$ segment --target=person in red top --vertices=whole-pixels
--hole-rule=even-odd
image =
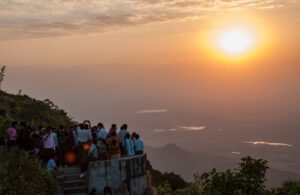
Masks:
[[[11,127],[6,130],[7,136],[7,147],[10,148],[12,146],[16,146],[17,144],[17,124],[19,124],[16,121],[12,122],[12,123]]]
[[[110,156],[111,154],[111,159],[116,159],[120,158],[121,151],[120,148],[120,143],[121,143],[119,138],[116,133],[117,132],[112,132],[111,135],[112,136],[108,138],[107,142],[109,150]]]

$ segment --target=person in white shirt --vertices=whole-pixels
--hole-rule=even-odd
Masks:
[[[143,142],[140,138],[139,134],[136,134],[135,136],[134,147],[135,153],[136,155],[143,154],[144,147],[144,143]]]
[[[59,146],[57,133],[53,131],[51,131],[51,135],[53,138],[56,151]]]
[[[77,156],[78,162],[81,162],[83,158],[87,153],[87,149],[86,151],[85,147],[90,139],[91,140],[92,140],[92,136],[91,131],[88,126],[87,124],[80,124],[78,129],[75,132],[78,145],[77,148],[77,152],[78,150]]]
[[[98,133],[97,134],[97,138],[100,138],[106,140],[107,138],[107,133],[105,129],[103,124],[102,123],[98,123],[98,125],[97,125],[99,129]]]
[[[86,142],[91,139],[92,139],[91,129],[87,128],[87,126],[83,126],[83,129],[82,126],[80,127],[76,130],[78,132],[75,132],[77,136],[78,145],[81,142],[82,143]]]
[[[52,129],[51,127],[47,127],[46,132],[45,136],[44,134],[43,137],[43,143],[44,147],[43,158],[44,162],[47,163],[49,159],[53,156],[55,156],[55,143],[54,138],[52,133]]]

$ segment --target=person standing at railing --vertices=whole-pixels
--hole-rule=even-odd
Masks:
[[[97,125],[99,130],[97,134],[97,138],[99,139],[100,138],[104,140],[108,139],[107,138],[107,133],[105,129],[103,124],[102,123],[98,123],[98,125]]]
[[[135,135],[134,146],[135,154],[138,155],[143,154],[144,147],[144,143],[143,142],[140,138],[140,135],[138,134]]]
[[[80,178],[81,178],[85,177],[86,173],[87,168],[88,170],[88,163],[90,162],[98,159],[98,152],[97,147],[93,142],[92,140],[88,140],[89,148],[87,155],[83,157],[82,162],[81,160],[80,167],[81,171]]]
[[[58,164],[61,166],[65,166],[65,157],[67,145],[67,139],[68,135],[66,131],[64,126],[60,124],[59,129],[57,132],[58,141],[59,145],[58,150]]]
[[[127,124],[123,124],[121,127],[119,132],[118,135],[120,139],[121,143],[120,148],[121,146],[121,154],[126,154],[125,142],[126,134],[128,134],[127,128],[128,128]]]
[[[79,127],[75,132],[78,144],[77,153],[77,158],[79,163],[82,161],[83,157],[87,154],[89,146],[88,141],[93,139],[92,138],[91,129],[89,129],[89,121],[84,121],[84,123],[79,125]]]
[[[109,138],[113,135],[111,134],[114,133],[116,134],[117,129],[117,125],[116,124],[112,124],[107,136],[107,138]]]
[[[109,152],[111,159],[116,159],[120,158],[120,152],[121,154],[120,147],[120,141],[119,137],[116,134],[116,132],[112,132],[110,137],[109,137],[107,141]]]
[[[109,158],[107,147],[106,142],[107,141],[101,138],[99,138],[97,143],[98,149],[98,154],[99,160],[108,160]]]
[[[130,138],[130,134],[128,132],[125,137],[124,143],[125,142],[126,153],[129,157],[130,156],[134,155],[134,147],[133,142]]]

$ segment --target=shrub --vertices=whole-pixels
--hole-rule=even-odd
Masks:
[[[19,194],[51,194],[55,188],[57,184],[55,179],[52,174],[48,173],[45,169],[38,164],[35,159],[29,159],[27,153],[17,148],[12,148],[8,150],[2,147],[0,149],[0,194],[12,195]]]

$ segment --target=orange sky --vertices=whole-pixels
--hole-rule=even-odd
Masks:
[[[256,30],[265,32],[263,39],[269,39],[262,52],[250,60],[262,60],[267,59],[267,61],[293,59],[298,60],[300,15],[298,11],[300,7],[300,2],[296,0],[273,0],[201,1],[154,0],[142,1],[131,0],[123,1],[69,1],[57,1],[41,2],[25,0],[21,1],[0,1],[0,63],[9,66],[20,65],[58,66],[77,65],[99,65],[103,64],[118,65],[134,64],[143,65],[153,65],[162,64],[175,65],[190,64],[194,65],[201,62],[214,59],[207,56],[208,47],[204,45],[202,37],[220,28],[223,24],[239,19],[242,24],[244,18],[250,20]]]

